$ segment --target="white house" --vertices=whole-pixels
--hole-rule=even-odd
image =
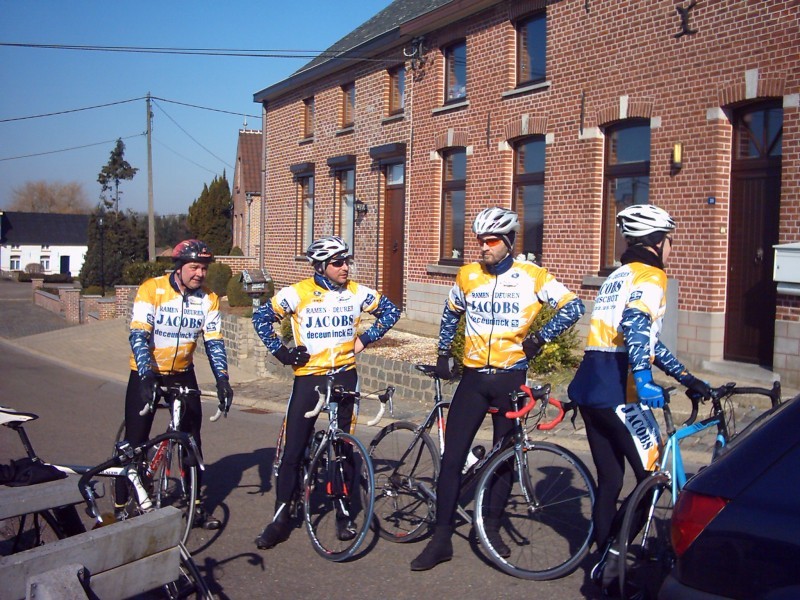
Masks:
[[[0,211],[0,271],[5,273],[24,270],[28,264],[39,264],[44,274],[68,274],[77,277],[82,267],[88,246],[88,237],[87,233],[90,216],[82,214],[59,214]]]

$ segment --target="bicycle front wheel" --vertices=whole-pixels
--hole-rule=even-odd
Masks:
[[[314,548],[324,558],[336,562],[347,560],[356,553],[364,540],[373,517],[374,497],[374,480],[372,464],[365,447],[356,437],[340,432],[336,439],[327,441],[312,460],[304,479],[304,515],[306,526]]]
[[[186,465],[186,451],[182,445],[169,440],[165,440],[148,451],[148,472],[152,472],[152,492],[151,497],[155,508],[161,508],[167,506],[174,506],[180,509],[183,514],[183,529],[180,541],[185,544],[193,526],[196,503],[198,496],[198,477],[196,465]]]
[[[396,542],[412,541],[425,533],[433,521],[435,505],[435,488],[440,466],[440,460],[436,446],[428,434],[423,431],[417,433],[415,425],[409,422],[394,422],[381,429],[370,444],[369,451],[375,474],[375,514],[374,523],[381,538]]]
[[[577,456],[562,447],[546,442],[536,442],[525,449],[509,448],[491,460],[480,477],[475,496],[475,528],[483,548],[494,564],[509,575],[530,580],[547,580],[565,576],[576,569],[588,551],[593,535],[592,509],[594,504],[596,487],[591,474]],[[487,521],[494,524],[487,534]]]
[[[214,596],[211,593],[207,585],[191,555],[182,543],[180,545],[180,575],[178,579],[164,586],[164,591],[170,600],[176,600],[186,598],[194,598],[197,600],[213,600]]]
[[[671,543],[671,521],[673,508],[671,480],[667,473],[659,472],[640,482],[631,494],[622,523],[620,531],[619,580],[621,593],[623,598],[635,597],[644,599],[657,597],[658,591],[675,563],[675,558]]]

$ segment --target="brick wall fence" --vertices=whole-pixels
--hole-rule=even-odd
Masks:
[[[358,356],[357,360],[362,391],[369,392],[384,388],[389,385],[396,386],[396,397],[406,402],[416,402],[432,404],[433,392],[433,381],[415,370],[412,364],[388,359],[366,353]],[[292,370],[282,365],[271,355],[258,337],[249,318],[228,314],[222,314],[222,330],[225,341],[229,363],[254,374],[257,378],[270,377],[292,380]],[[118,317],[127,321],[131,319],[132,305],[137,286],[116,286]],[[204,345],[198,344],[198,352],[204,353]],[[369,412],[373,407],[365,408]]]

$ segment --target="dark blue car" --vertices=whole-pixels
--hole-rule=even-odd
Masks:
[[[703,469],[687,483],[678,500],[673,514],[672,538],[678,562],[659,592],[659,600],[715,599],[722,598],[782,600],[800,598],[800,395],[767,412],[732,441],[725,453],[713,464]]]

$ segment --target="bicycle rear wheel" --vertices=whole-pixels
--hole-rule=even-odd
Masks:
[[[8,518],[0,521],[0,556],[6,556],[33,548],[65,538],[69,535],[54,514],[49,510]],[[69,507],[74,511],[75,507]],[[74,514],[80,520],[77,513]]]
[[[440,466],[440,458],[435,444],[425,431],[415,434],[416,426],[408,421],[391,423],[380,430],[370,444],[369,451],[375,474],[375,511],[374,523],[381,538],[396,542],[412,541],[425,533],[433,521],[435,506],[435,488]]]
[[[578,457],[564,448],[545,442],[536,442],[521,451],[518,459],[516,448],[509,448],[491,460],[480,477],[475,496],[475,527],[482,546],[493,563],[506,573],[528,580],[545,580],[563,577],[577,568],[587,552],[593,535],[592,509],[595,498],[595,486],[592,476]],[[510,552],[506,558],[496,549],[486,531],[487,519],[499,518],[500,527],[499,536]],[[492,492],[501,492],[494,497],[502,500],[504,493],[494,489],[494,485],[508,485],[509,471],[511,488],[503,510],[498,517],[497,506],[492,510]]]
[[[198,496],[198,477],[196,465],[186,465],[185,455],[186,451],[183,446],[170,440],[165,440],[148,451],[149,470],[152,470],[152,492],[151,497],[155,508],[174,506],[180,509],[183,514],[184,528],[180,541],[185,544],[191,531],[194,521],[196,504]]]
[[[635,597],[644,599],[651,598],[655,599],[662,584],[674,565],[675,559],[671,544],[670,531],[673,506],[671,483],[670,477],[664,472],[656,473],[639,483],[630,496],[620,531],[619,580],[621,593],[623,598]]]
[[[314,548],[324,558],[336,562],[347,560],[355,554],[364,540],[373,517],[374,497],[374,480],[372,464],[365,447],[356,437],[340,432],[335,441],[327,440],[312,460],[304,480],[304,515],[306,526]]]

